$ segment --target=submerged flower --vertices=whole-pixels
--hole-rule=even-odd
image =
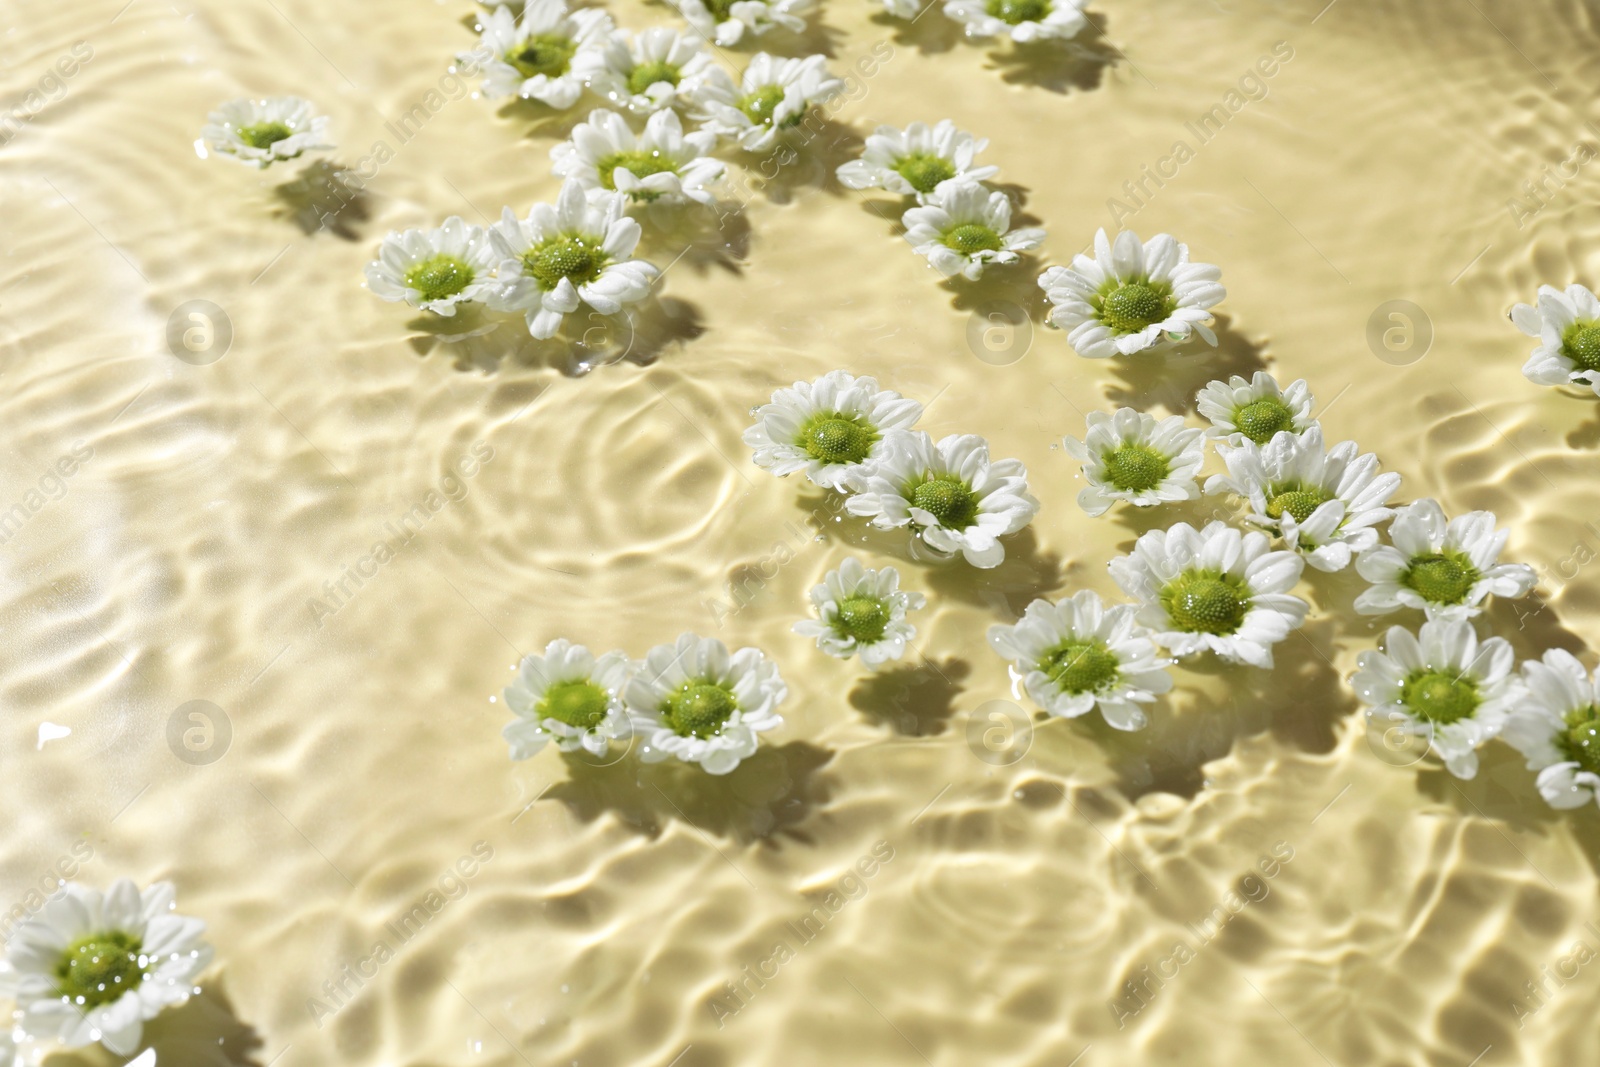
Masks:
[[[563,753],[584,749],[597,756],[604,756],[611,740],[629,736],[629,725],[621,695],[633,667],[626,653],[611,650],[597,659],[587,648],[559,638],[549,643],[542,655],[528,655],[522,660],[516,681],[504,689],[505,704],[518,718],[503,729],[513,760],[524,760],[540,752],[552,738]]]
[[[754,450],[754,463],[780,477],[802,470],[814,484],[842,491],[851,475],[886,454],[885,434],[894,429],[909,429],[922,414],[922,405],[891,390],[880,390],[874,377],[854,377],[842,370],[833,370],[813,382],[796,382],[793,386],[775,391],[770,402],[756,410],[756,423],[744,432],[743,441]]]
[[[557,334],[565,315],[577,310],[582,302],[604,316],[618,313],[625,304],[645,299],[659,271],[647,262],[630,258],[640,238],[640,225],[623,214],[625,203],[621,195],[603,192],[588,198],[580,181],[569,178],[563,185],[556,205],[535,204],[526,219],[518,220],[510,208],[503,209],[503,219],[489,229],[489,239],[498,262],[499,285],[490,303],[502,310],[524,311],[531,336],[545,340]]]
[[[1131,554],[1110,561],[1110,575],[1127,594],[1143,602],[1139,620],[1155,631],[1153,640],[1176,655],[1185,656],[1208,650],[1231,662],[1271,669],[1273,662],[1272,646],[1302,624],[1308,607],[1305,601],[1289,593],[1301,576],[1304,561],[1290,551],[1269,551],[1268,537],[1259,531],[1243,532],[1216,520],[1199,530],[1181,522],[1164,531],[1150,531],[1139,537]]]
[[[182,1004],[198,991],[194,981],[212,960],[213,949],[203,941],[204,921],[174,914],[174,886],[162,881],[141,892],[131,880],[119,879],[104,893],[74,882],[65,884],[38,912],[15,927],[6,944],[7,969],[0,973],[0,987],[15,997],[23,1030],[37,1039],[55,1038],[71,1049],[98,1042],[120,1056],[130,1056],[139,1046],[144,1024],[167,1007]]]
[[[1497,563],[1510,532],[1496,531],[1494,514],[1477,510],[1448,521],[1438,502],[1427,498],[1396,510],[1387,534],[1394,547],[1379,545],[1362,552],[1356,562],[1358,572],[1373,585],[1353,602],[1357,612],[1377,616],[1404,606],[1423,610],[1431,617],[1469,617],[1479,614],[1481,602],[1488,596],[1521,597],[1532,589],[1537,576],[1528,565]]]
[[[1384,651],[1363,651],[1351,683],[1358,697],[1370,707],[1369,716],[1408,736],[1429,738],[1431,748],[1456,778],[1471,779],[1478,770],[1477,748],[1500,732],[1508,711],[1521,697],[1521,686],[1512,671],[1515,657],[1507,641],[1494,636],[1480,643],[1470,622],[1463,619],[1435,619],[1424,623],[1418,635],[1396,625],[1385,634]]]
[[[810,596],[818,616],[817,620],[803,620],[792,625],[794,632],[815,639],[819,649],[842,660],[858,653],[866,667],[874,670],[886,662],[903,657],[907,642],[916,636],[916,628],[905,620],[907,611],[921,608],[926,600],[921,593],[900,591],[897,568],[867,569],[854,557],[845,559],[837,569],[827,573],[821,583],[812,588]]]
[[[1105,606],[1094,591],[1082,591],[1054,604],[1040,598],[1032,601],[1016,624],[991,626],[987,636],[992,649],[1009,661],[1014,694],[1020,696],[1019,687],[1052,716],[1078,717],[1098,706],[1107,724],[1121,730],[1137,730],[1147,725],[1147,716],[1139,706],[1172,689],[1172,679],[1166,668],[1170,661],[1159,658],[1149,631],[1136,622],[1137,607],[1130,605]]]
[[[494,255],[485,231],[452,215],[439,229],[390,232],[383,240],[377,258],[364,269],[370,290],[388,302],[402,301],[443,316],[454,316],[458,304],[488,299],[497,288],[493,277]]]
[[[1278,533],[1289,547],[1305,555],[1311,566],[1326,573],[1341,570],[1349,564],[1354,553],[1372,548],[1379,541],[1375,525],[1393,516],[1393,509],[1385,506],[1400,484],[1398,473],[1378,473],[1378,457],[1370,453],[1358,456],[1356,443],[1349,440],[1326,450],[1320,426],[1311,426],[1303,435],[1279,434],[1262,447],[1247,441],[1237,448],[1218,446],[1229,473],[1210,477],[1205,487],[1207,493],[1230,492],[1246,500],[1253,512],[1249,520]]]
[[[260,99],[241,98],[226,102],[209,114],[201,135],[211,151],[263,169],[276,162],[295,158],[307,151],[324,150],[335,147],[328,139],[329,118],[314,114],[310,103],[297,96]]]
[[[1040,228],[1010,229],[1011,202],[1004,192],[988,190],[975,182],[951,182],[924,199],[924,205],[907,210],[901,220],[906,229],[905,239],[945,277],[961,276],[973,281],[980,277],[987,262],[1006,264],[1018,261],[1018,253],[1038,247],[1046,233]]]
[[[1271,374],[1257,370],[1249,381],[1238,375],[1231,376],[1227,381],[1213,380],[1196,395],[1198,412],[1213,424],[1206,434],[1236,447],[1247,441],[1263,446],[1280,432],[1303,434],[1315,423],[1311,416],[1315,400],[1305,379],[1298,379],[1283,390]]]
[[[945,0],[944,11],[947,16],[963,24],[966,36],[976,38],[1007,36],[1019,43],[1053,39],[1073,38],[1088,25],[1088,19],[1081,10],[1088,0]]]
[[[501,6],[483,18],[479,53],[464,53],[461,58],[477,60],[484,52],[493,57],[484,64],[483,92],[490,98],[513,96],[534,99],[560,110],[572,106],[583,92],[585,82],[604,68],[603,48],[614,26],[609,15],[596,7],[569,11],[564,0],[528,0],[521,15],[514,15],[509,7]]]
[[[1025,528],[1039,509],[1039,502],[1027,492],[1026,468],[1018,459],[990,460],[987,441],[976,435],[949,435],[935,444],[929,434],[897,429],[886,435],[884,456],[850,475],[849,484],[856,494],[845,503],[852,515],[870,517],[872,525],[883,530],[909,526],[917,537],[938,553],[951,554],[960,551],[971,566],[988,569],[1004,561],[1005,549],[999,538]]]
[[[700,765],[713,775],[727,774],[758,749],[758,734],[783,724],[775,709],[788,693],[775,665],[756,648],[744,648],[730,655],[723,642],[685,632],[676,643],[653,647],[626,688],[625,699],[635,730],[643,739],[639,757],[646,762],[658,762],[673,757]]]
[[[862,156],[841,165],[836,173],[842,185],[852,189],[884,188],[888,192],[917,197],[922,203],[944,183],[959,179],[977,183],[998,173],[998,166],[974,166],[975,156],[988,145],[988,141],[956,128],[952,121],[945,119],[931,127],[916,121],[903,130],[890,125],[880,125],[866,140]]]
[[[671,0],[695,32],[719,46],[726,47],[736,44],[747,34],[762,35],[778,26],[797,33],[805,29],[805,16],[812,8],[813,0]]]
[[[751,58],[737,86],[721,66],[712,66],[703,82],[688,94],[708,130],[733,139],[746,151],[762,151],[774,145],[780,133],[799,126],[813,106],[831,98],[844,84],[826,71],[826,57],[819,54],[799,59],[782,59],[760,52]]]
[[[1092,412],[1087,415],[1085,439],[1064,438],[1065,451],[1081,461],[1087,485],[1078,495],[1078,504],[1091,516],[1101,515],[1118,499],[1143,507],[1167,502],[1196,499],[1200,494],[1195,478],[1205,459],[1204,430],[1186,427],[1182,416],[1172,415],[1158,421],[1154,416],[1125,407],[1113,413]]]
[[[1077,255],[1071,268],[1051,267],[1038,279],[1053,307],[1048,318],[1054,325],[1069,330],[1069,342],[1081,357],[1098,358],[1127,355],[1154,347],[1164,339],[1175,342],[1187,340],[1192,331],[1214,346],[1218,341],[1208,326],[1213,317],[1209,310],[1226,296],[1215,265],[1189,262],[1189,248],[1164,233],[1143,244],[1132,231],[1119,232],[1113,245],[1102,228],[1095,236],[1095,258]]]
[[[706,130],[684,134],[679,116],[671,110],[656,111],[649,119],[642,134],[635,134],[620,113],[598,108],[571,132],[571,140],[551,148],[554,175],[575,179],[585,190],[600,189],[621,193],[633,201],[677,203],[690,199],[710,206],[716,198],[705,186],[718,180],[727,168],[723,162],[706,155],[716,147],[717,135]]]
[[[1600,803],[1600,676],[1591,677],[1576,658],[1562,649],[1547,650],[1541,661],[1525,661],[1522,666],[1523,691],[1504,722],[1502,737],[1526,757],[1528,769],[1538,772],[1535,786],[1549,805],[1557,809],[1571,809],[1593,802]]]
[[[1541,340],[1521,370],[1526,377],[1537,384],[1555,386],[1571,384],[1589,387],[1600,396],[1600,299],[1586,287],[1574,283],[1563,292],[1550,286],[1540,286],[1536,306],[1517,304],[1511,314],[1513,322],[1523,333]]]
[[[601,57],[604,64],[593,71],[590,87],[617,105],[637,114],[648,113],[672,106],[701,81],[712,64],[711,57],[704,51],[700,37],[665,27],[651,27],[633,34],[624,29],[613,32],[605,43]]]

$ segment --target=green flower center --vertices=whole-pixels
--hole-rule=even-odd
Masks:
[[[465,261],[453,255],[441,253],[415,264],[406,273],[404,279],[408,287],[417,291],[425,302],[442,300],[460,293],[474,280],[475,272]]]
[[[691,681],[685,683],[665,699],[661,707],[662,720],[668,727],[681,736],[691,736],[704,739],[715,735],[738,708],[737,702],[730,691],[721,685],[707,681]]]
[[[677,66],[661,61],[653,61],[636,66],[629,74],[627,81],[628,88],[633,94],[642,95],[654,84],[664,82],[674,86],[678,85],[680,78],[680,72]]]
[[[1565,717],[1567,730],[1556,737],[1556,744],[1568,758],[1579,763],[1583,770],[1600,775],[1600,708],[1592,705],[1569,712]]]
[[[785,98],[784,88],[777,85],[764,85],[741,99],[740,108],[754,123],[772,125],[775,111]]]
[[[1414,557],[1403,579],[1405,584],[1431,603],[1446,605],[1462,603],[1481,574],[1464,554],[1448,549],[1440,553]]]
[[[723,22],[731,19],[731,8],[735,0],[703,0],[704,5],[718,22]]]
[[[858,464],[868,458],[872,446],[881,438],[876,429],[861,416],[834,412],[821,412],[811,416],[801,427],[796,442],[813,458],[827,464]]]
[[[1128,282],[1112,290],[1103,297],[1100,312],[1100,321],[1115,333],[1124,334],[1139,332],[1151,325],[1165,321],[1175,306],[1164,286],[1158,286],[1145,282]]]
[[[969,255],[982,251],[999,251],[1005,246],[1002,237],[989,227],[978,223],[966,223],[954,227],[942,236],[943,243],[962,254]]]
[[[1231,634],[1237,630],[1248,613],[1251,595],[1243,580],[1235,576],[1218,572],[1190,571],[1180,575],[1162,590],[1159,599],[1178,630],[1219,635]]]
[[[1039,663],[1039,669],[1049,676],[1063,692],[1071,694],[1102,691],[1116,682],[1119,676],[1120,660],[1102,643],[1097,641],[1083,642],[1069,640],[1046,654]]]
[[[657,173],[677,173],[677,164],[656,151],[624,151],[605,156],[598,161],[597,168],[602,186],[606,189],[616,191],[614,171],[619,168],[625,168],[636,178],[644,178]],[[636,191],[632,194],[635,199],[652,200],[659,198],[659,193],[648,191]]]
[[[942,182],[955,176],[956,170],[951,162],[939,156],[922,153],[914,153],[903,157],[895,164],[894,170],[919,193],[930,193]]]
[[[1426,671],[1414,674],[1402,684],[1401,703],[1419,717],[1440,724],[1449,724],[1472,716],[1480,703],[1477,685],[1471,678],[1441,671]]]
[[[609,694],[590,680],[559,683],[550,687],[538,708],[540,718],[552,718],[573,727],[588,729],[598,724],[605,718],[609,705]]]
[[[277,142],[287,139],[293,135],[293,131],[284,123],[275,121],[267,121],[239,128],[237,132],[239,139],[252,148],[265,149]]]
[[[1312,485],[1277,486],[1268,501],[1266,511],[1268,518],[1279,519],[1286,513],[1292,516],[1296,523],[1304,523],[1319,506],[1333,497],[1320,487]]]
[[[1563,353],[1583,370],[1600,370],[1600,323],[1590,322],[1578,322],[1569,327],[1563,337]]]
[[[574,285],[588,284],[598,279],[610,257],[594,239],[579,235],[559,235],[546,239],[523,255],[524,269],[547,291],[555,289],[563,278],[570,279]]]
[[[910,495],[910,505],[931,513],[942,528],[962,530],[973,524],[979,512],[979,499],[956,475],[942,474],[915,486]]]
[[[577,49],[576,42],[565,36],[554,34],[535,34],[526,39],[503,58],[525,78],[532,78],[538,75],[556,77],[567,73],[571,60]]]
[[[988,0],[986,8],[988,14],[1013,26],[1026,21],[1041,21],[1051,10],[1050,0]]]
[[[1267,396],[1240,407],[1234,412],[1233,421],[1238,430],[1247,438],[1257,444],[1267,444],[1277,432],[1293,429],[1294,413],[1283,401],[1274,396]]]
[[[883,637],[891,615],[889,603],[883,599],[869,595],[859,594],[846,597],[839,602],[837,614],[832,621],[833,629],[842,637],[852,638],[864,644],[870,644],[879,640]]]
[[[1114,450],[1108,451],[1102,455],[1106,478],[1116,489],[1128,492],[1139,492],[1155,488],[1170,472],[1170,459],[1160,452],[1146,445],[1127,441]]]
[[[91,935],[74,942],[63,952],[55,968],[59,994],[81,1008],[92,1009],[114,1002],[129,991],[138,989],[147,976],[144,966],[148,961],[141,959],[141,938],[117,930]]]

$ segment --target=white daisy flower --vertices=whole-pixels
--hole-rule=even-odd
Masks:
[[[1514,654],[1506,640],[1494,636],[1480,643],[1471,623],[1463,619],[1436,619],[1425,622],[1416,636],[1401,626],[1390,627],[1384,638],[1384,651],[1369,650],[1360,654],[1351,683],[1358,697],[1369,706],[1369,720],[1378,720],[1409,736],[1429,738],[1430,747],[1456,778],[1471,779],[1478,770],[1477,748],[1501,732],[1508,710],[1522,699],[1521,683],[1513,672]]]
[[[601,192],[589,198],[580,180],[566,179],[555,205],[535,204],[526,219],[518,220],[510,208],[504,208],[502,220],[489,228],[489,240],[498,263],[498,286],[489,303],[503,311],[524,311],[531,336],[547,340],[558,332],[565,315],[577,310],[582,302],[604,316],[618,313],[625,304],[644,300],[660,271],[645,261],[630,258],[640,238],[640,224],[624,215],[625,201],[621,195]]]
[[[1025,692],[1051,715],[1075,719],[1098,706],[1106,722],[1118,730],[1139,730],[1149,721],[1140,706],[1171,690],[1173,682],[1166,668],[1171,661],[1158,656],[1150,631],[1136,622],[1137,607],[1129,605],[1104,606],[1098,594],[1086,590],[1052,604],[1043,598],[1032,601],[1016,624],[991,626],[987,636],[992,649],[1009,661],[1014,696]]]
[[[594,71],[589,86],[615,104],[637,114],[647,114],[672,106],[703,80],[714,61],[703,49],[700,37],[665,27],[650,27],[635,34],[621,28],[608,37],[602,52],[603,65]]]
[[[916,636],[916,627],[906,621],[906,612],[923,607],[926,599],[921,593],[901,591],[898,587],[899,573],[896,568],[868,569],[854,557],[845,559],[837,569],[827,573],[821,583],[813,587],[810,596],[819,618],[793,623],[793,632],[815,639],[819,649],[842,660],[858,653],[866,666],[873,670],[904,655],[907,643]]]
[[[197,993],[196,979],[212,960],[213,949],[203,941],[205,922],[173,913],[175,892],[172,883],[156,883],[141,892],[131,880],[119,879],[104,893],[74,882],[65,884],[36,915],[19,923],[6,942],[6,967],[0,971],[0,988],[15,997],[22,1027],[31,1037],[57,1040],[72,1049],[98,1042],[119,1056],[130,1057],[140,1044],[144,1022]]]
[[[1071,268],[1051,267],[1038,280],[1053,306],[1048,321],[1069,331],[1069,341],[1080,357],[1101,358],[1132,354],[1168,342],[1185,342],[1193,331],[1213,346],[1217,343],[1209,310],[1226,297],[1218,266],[1190,262],[1188,248],[1164,233],[1143,244],[1131,230],[1118,233],[1114,246],[1103,229],[1096,233],[1094,258],[1076,255]]]
[[[516,680],[504,690],[505,704],[517,718],[502,730],[514,760],[526,760],[540,751],[553,739],[563,753],[581,749],[603,757],[611,740],[626,738],[631,730],[621,695],[633,668],[627,654],[614,650],[596,658],[586,647],[558,638],[547,645],[543,654],[523,657]]]
[[[1429,617],[1471,617],[1480,613],[1480,605],[1487,596],[1521,597],[1534,587],[1537,574],[1527,565],[1497,563],[1510,532],[1496,530],[1494,514],[1477,510],[1448,521],[1440,505],[1434,499],[1423,499],[1396,510],[1388,531],[1393,547],[1379,544],[1360,553],[1356,561],[1357,571],[1373,585],[1355,599],[1354,606],[1360,614],[1379,615],[1407,606],[1425,611]]]
[[[848,485],[856,493],[845,504],[851,515],[870,517],[873,527],[888,529],[908,526],[927,546],[942,554],[961,552],[969,564],[982,569],[997,567],[1004,559],[1004,547],[999,538],[1025,528],[1039,510],[1039,502],[1028,493],[1025,466],[1016,459],[990,461],[987,441],[976,435],[949,435],[935,444],[927,432],[895,430],[885,434],[883,456],[849,474]]]
[[[1312,417],[1315,400],[1305,379],[1298,379],[1283,390],[1272,375],[1264,371],[1256,371],[1249,381],[1235,374],[1226,381],[1214,380],[1199,391],[1196,398],[1198,412],[1212,423],[1206,434],[1236,447],[1247,441],[1263,446],[1279,432],[1302,434],[1316,423]]]
[[[1082,10],[1088,0],[945,0],[944,11],[947,16],[963,24],[966,36],[976,38],[1007,36],[1019,43],[1074,37],[1089,24]]]
[[[1078,495],[1079,506],[1092,517],[1102,515],[1118,499],[1142,507],[1200,497],[1196,476],[1205,459],[1204,430],[1186,427],[1182,416],[1175,415],[1160,419],[1124,406],[1113,413],[1091,412],[1086,417],[1086,438],[1064,437],[1064,450],[1082,462],[1087,485]]]
[[[1019,252],[1034,249],[1043,241],[1046,232],[1038,228],[1010,229],[1011,200],[1001,191],[991,191],[974,182],[951,182],[940,187],[919,206],[908,209],[902,217],[906,241],[945,277],[961,276],[971,281],[980,278],[987,263],[1009,264],[1018,260]]]
[[[1379,541],[1375,525],[1392,517],[1393,509],[1385,506],[1401,484],[1398,473],[1379,473],[1376,454],[1357,455],[1357,444],[1349,440],[1326,450],[1320,426],[1314,425],[1301,435],[1279,434],[1262,447],[1246,440],[1239,448],[1218,447],[1229,473],[1210,477],[1204,486],[1207,493],[1229,492],[1244,499],[1253,511],[1248,520],[1280,534],[1287,546],[1305,555],[1311,566],[1326,573],[1343,570],[1354,554],[1371,548]]]
[[[810,14],[814,0],[671,0],[695,32],[719,46],[728,47],[738,43],[745,35],[759,36],[779,27],[798,33],[806,28],[805,15]]]
[[[1545,652],[1542,661],[1525,661],[1522,666],[1523,691],[1504,722],[1502,737],[1526,757],[1528,769],[1538,772],[1535,786],[1551,807],[1568,810],[1592,802],[1600,803],[1600,676],[1592,677],[1572,654],[1556,649]]]
[[[212,152],[263,169],[274,163],[295,158],[308,151],[327,150],[335,147],[329,139],[330,118],[314,114],[310,103],[297,96],[259,99],[241,98],[226,102],[210,113],[201,136]]]
[[[514,96],[537,100],[559,110],[571,107],[582,94],[586,82],[599,74],[605,64],[603,48],[614,27],[609,15],[596,7],[569,11],[564,0],[529,0],[520,16],[501,5],[483,19],[478,53],[462,53],[459,58],[476,62],[485,54],[495,57],[482,64],[484,72],[483,91],[490,98]]]
[[[816,485],[845,492],[849,476],[886,455],[885,435],[892,430],[909,429],[922,414],[923,405],[892,391],[879,389],[875,377],[856,377],[837,369],[812,382],[798,382],[774,392],[770,402],[755,410],[756,423],[743,433],[743,441],[754,450],[754,463],[780,477],[802,471]]]
[[[495,255],[483,228],[465,223],[459,216],[451,216],[438,229],[390,232],[381,244],[377,258],[364,269],[370,290],[389,303],[401,301],[446,317],[454,315],[458,304],[489,299],[498,288],[494,277]]]
[[[1541,340],[1521,370],[1533,383],[1550,386],[1573,385],[1587,386],[1600,395],[1600,299],[1586,287],[1574,283],[1563,292],[1550,286],[1540,286],[1536,305],[1516,304],[1511,313],[1512,321],[1522,332]]]
[[[826,57],[819,54],[799,59],[782,59],[761,52],[752,57],[737,86],[721,66],[712,66],[704,80],[688,94],[706,129],[735,140],[743,150],[761,152],[775,144],[779,135],[800,125],[813,106],[829,99],[844,86],[842,81],[829,75],[825,67]]]
[[[977,182],[993,177],[1000,168],[993,166],[974,166],[975,158],[989,143],[958,128],[946,118],[931,127],[916,121],[903,130],[891,125],[880,125],[866,140],[861,158],[845,162],[836,170],[840,183],[851,189],[882,188],[891,193],[915,197],[922,203],[945,183],[958,180]]]
[[[636,135],[620,113],[598,108],[572,130],[571,139],[551,148],[554,175],[576,179],[586,190],[602,189],[620,193],[633,201],[672,204],[692,200],[708,205],[715,204],[715,195],[705,187],[721,178],[727,164],[706,155],[716,147],[717,135],[706,130],[684,134],[679,116],[669,109],[652,113],[642,134]]]
[[[723,642],[685,632],[676,643],[653,647],[625,689],[625,700],[635,730],[643,739],[639,757],[646,762],[658,762],[673,757],[697,764],[713,775],[727,774],[757,750],[759,733],[781,726],[782,718],[774,711],[788,693],[775,665],[756,648],[744,648],[730,655]]]
[[[1110,561],[1110,575],[1125,592],[1143,603],[1138,619],[1153,630],[1155,642],[1180,657],[1209,650],[1228,661],[1266,668],[1273,667],[1273,646],[1302,624],[1309,605],[1289,593],[1301,576],[1304,561],[1292,551],[1269,551],[1269,539],[1259,531],[1243,532],[1216,520],[1199,530],[1181,521],[1164,531],[1149,531],[1139,537],[1131,554]]]

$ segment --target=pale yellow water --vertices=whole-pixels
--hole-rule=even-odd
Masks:
[[[786,55],[826,49],[841,74],[878,48],[879,65],[820,139],[717,231],[704,221],[624,361],[577,376],[511,325],[453,342],[362,289],[362,269],[385,232],[554,197],[547,154],[573,120],[449,97],[408,144],[385,127],[438,87],[455,50],[471,46],[468,3],[280,0],[10,0],[0,23],[0,103],[37,111],[0,150],[0,508],[44,499],[0,550],[0,688],[5,909],[79,848],[82,881],[173,879],[183,912],[206,918],[218,954],[203,997],[148,1027],[162,1064],[595,1065],[1535,1064],[1594,1061],[1600,966],[1575,967],[1574,941],[1600,949],[1596,811],[1551,812],[1515,752],[1495,744],[1471,783],[1371,743],[1345,679],[1378,631],[1348,606],[1363,584],[1353,573],[1304,583],[1314,616],[1269,671],[1186,669],[1144,733],[1120,736],[1095,719],[1041,722],[1008,741],[1006,668],[981,637],[1037,596],[1116,591],[1104,568],[1141,530],[1212,506],[1090,520],[1074,504],[1079,472],[1058,444],[1093,409],[1183,411],[1210,377],[1261,368],[1311,381],[1330,440],[1352,437],[1449,511],[1492,508],[1512,530],[1507,556],[1544,569],[1537,603],[1501,604],[1481,620],[1527,655],[1600,637],[1599,521],[1596,403],[1529,385],[1518,372],[1530,344],[1504,316],[1541,283],[1600,282],[1599,171],[1570,164],[1538,202],[1520,187],[1599,145],[1595,8],[1567,0],[1101,0],[1103,68],[964,43],[939,11],[899,31],[854,0],[828,0],[810,37],[760,40]],[[1026,463],[1043,511],[995,572],[909,560],[903,539],[831,519],[822,495],[754,468],[739,435],[774,388],[841,366],[929,403],[922,429],[978,433]],[[507,758],[499,693],[518,657],[557,636],[638,655],[688,629],[768,650],[790,684],[784,727],[727,779],[675,766]],[[1182,141],[1194,152],[1124,223],[1177,235],[1228,284],[1222,348],[1123,367],[1080,359],[1041,323],[1037,272],[1086,246],[1117,196]],[[945,118],[991,139],[985,158],[1050,235],[1039,257],[971,286],[943,287],[896,233],[894,198],[844,191],[829,176],[877,123]],[[306,95],[333,117],[337,164],[358,168],[380,139],[396,151],[334,228],[306,233],[276,188],[303,165],[258,173],[192,150],[207,111],[231,96]],[[874,678],[789,633],[811,584],[851,551],[929,594],[914,662]],[[472,469],[414,538],[330,617],[310,607],[454,469]],[[209,366],[174,359],[164,338],[174,307],[212,300],[232,321],[232,348]],[[1017,301],[1034,316],[1021,361],[973,354],[973,308]],[[1426,309],[1432,346],[1375,358],[1368,317],[1396,298]],[[1281,42],[1292,53],[1206,144],[1189,129]],[[387,927],[440,888],[437,913],[403,945]],[[674,22],[671,8],[619,0],[610,9],[627,26]],[[688,238],[656,228],[643,253],[666,267]],[[212,702],[231,739],[182,713],[192,699]],[[49,73],[78,41],[93,55],[60,83]],[[791,927],[821,902],[828,921],[806,942]],[[58,483],[47,471],[75,449],[89,457]],[[51,1064],[113,1063],[91,1050]],[[72,733],[39,745],[46,721]]]

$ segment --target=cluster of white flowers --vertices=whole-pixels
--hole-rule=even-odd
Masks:
[[[1074,38],[1090,24],[1083,10],[1088,0],[943,0],[943,11],[946,16],[962,25],[965,36],[976,39],[1005,37],[1022,44],[1040,41],[1060,41]],[[886,13],[895,18],[915,21],[924,11],[922,0],[881,0]]]

